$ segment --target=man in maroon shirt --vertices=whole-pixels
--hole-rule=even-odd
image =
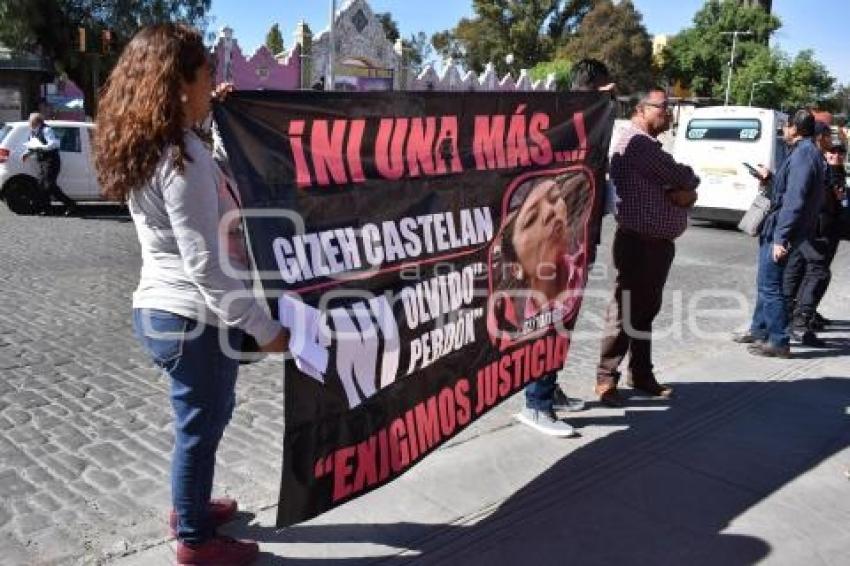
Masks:
[[[608,307],[597,375],[596,393],[604,405],[620,407],[624,402],[617,389],[620,365],[628,352],[630,356],[627,378],[629,386],[653,396],[669,397],[673,389],[659,384],[653,372],[651,353],[652,324],[661,307],[663,290],[675,253],[674,241],[687,228],[687,210],[696,200],[696,191],[699,181],[691,168],[678,163],[663,150],[656,137],[670,127],[671,115],[665,90],[654,88],[639,100],[630,123],[612,143],[610,175],[619,199],[616,220],[618,225],[613,244],[613,262],[617,272],[614,296]]]

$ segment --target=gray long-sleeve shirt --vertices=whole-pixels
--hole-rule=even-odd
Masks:
[[[175,166],[168,150],[149,181],[141,188],[130,193],[129,207],[141,246],[143,263],[139,285],[133,296],[133,307],[159,309],[214,325],[239,327],[255,337],[261,345],[270,342],[280,330],[280,325],[272,319],[246,286],[233,272],[227,274],[222,264],[239,255],[228,249],[228,240],[233,240],[233,227],[223,222],[221,218],[238,207],[223,186],[223,178],[209,151],[194,133],[187,130],[184,137],[186,152],[191,159],[186,161],[182,173]]]

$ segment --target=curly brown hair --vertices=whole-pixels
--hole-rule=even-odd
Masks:
[[[141,187],[150,177],[166,151],[170,152],[178,169],[182,169],[185,161],[192,159],[185,153],[184,136],[184,110],[181,101],[181,82],[194,82],[198,71],[209,58],[200,33],[191,27],[181,24],[167,23],[146,27],[138,32],[123,51],[104,88],[100,99],[95,138],[94,162],[102,194],[109,199],[124,202],[132,191]]]

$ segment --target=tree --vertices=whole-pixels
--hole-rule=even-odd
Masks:
[[[760,107],[781,108],[783,95],[781,86],[778,82],[778,77],[780,70],[786,63],[783,54],[771,50],[765,46],[761,46],[753,50],[747,62],[736,68],[731,87],[730,96],[730,104],[748,105],[751,91],[753,95],[753,104]],[[762,81],[772,81],[767,83]]]
[[[375,14],[377,18],[381,23],[384,29],[385,34],[388,40],[393,43],[401,36],[397,22],[393,18],[390,12],[384,12]]]
[[[843,114],[845,118],[850,114],[850,83],[843,85],[838,85],[829,97],[824,105],[825,108],[839,114]]]
[[[730,97],[732,104],[748,104],[751,93],[753,94],[753,105],[787,110],[807,106],[827,107],[832,108],[834,78],[830,76],[826,68],[814,58],[812,50],[801,51],[793,59],[779,49],[771,50],[762,45],[751,57],[746,65],[737,70],[733,78]]]
[[[739,37],[736,52],[736,69],[746,65],[747,61],[766,46],[770,36],[781,27],[781,20],[759,7],[747,7],[734,0],[709,0],[694,16],[693,27],[683,30],[670,41],[663,54],[664,65],[663,74],[671,81],[680,81],[698,96],[720,96],[724,93],[733,38],[723,32],[742,31],[752,31],[753,35]]]
[[[815,59],[813,50],[803,50],[778,72],[778,81],[783,89],[783,99],[781,103],[784,108],[797,108],[812,105],[820,107],[823,101],[827,100],[832,92],[835,80],[829,73],[825,66]]]
[[[95,112],[95,92],[116,61],[122,49],[140,27],[168,21],[182,21],[205,31],[208,23],[207,15],[212,0],[3,0],[0,4],[0,43],[19,52],[40,54],[51,61],[58,73],[64,73],[84,90],[86,107]],[[84,28],[87,43],[85,53],[80,53],[78,28]],[[109,42],[105,53],[101,44],[104,31],[109,31]]]
[[[427,34],[423,32],[419,32],[415,34],[412,34],[408,40],[403,40],[403,45],[408,57],[407,64],[414,77],[421,72],[432,57],[433,49]]]
[[[423,31],[409,35],[411,36],[407,39],[402,38],[402,45],[407,57],[406,63],[412,74],[415,76],[419,74],[431,57],[433,49],[427,35]],[[401,37],[400,30],[390,11],[376,14],[384,29],[385,34],[388,40],[394,43]]]
[[[541,80],[546,81],[550,74],[555,74],[556,91],[566,91],[570,90],[570,75],[572,64],[569,60],[561,58],[551,61],[539,63],[531,69],[529,73],[530,77],[533,81]]]
[[[598,0],[592,10],[584,17],[574,37],[556,52],[558,57],[575,61],[585,58],[594,58],[606,63],[620,91],[626,93],[634,92],[648,88],[653,83],[652,56],[652,41],[642,21],[642,15],[635,8],[631,0],[623,0],[617,4],[609,0]]]
[[[432,43],[436,51],[444,58],[450,57],[464,63],[467,67],[480,73],[488,62],[492,62],[500,73],[514,71],[518,68],[530,68],[540,62],[552,60],[556,46],[570,37],[593,4],[595,0],[524,0],[520,2],[512,0],[473,0],[474,17],[461,19],[453,29],[436,33],[432,37]]]
[[[284,41],[278,23],[274,23],[266,35],[265,42],[266,47],[270,50],[273,55],[276,55],[284,51]]]

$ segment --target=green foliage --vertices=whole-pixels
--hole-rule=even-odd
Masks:
[[[276,55],[284,51],[284,41],[278,23],[274,23],[266,35],[265,42],[266,47],[270,50],[273,55]]]
[[[834,80],[823,65],[814,59],[813,53],[807,50],[799,53],[793,59],[780,50],[771,50],[764,46],[760,46],[743,67],[737,69],[733,76],[730,103],[744,105],[748,104],[752,92],[754,105],[785,110],[807,106],[823,107],[825,101],[829,106],[832,101]],[[758,84],[762,81],[771,81],[770,83]]]
[[[653,83],[652,60],[652,41],[642,21],[642,16],[635,8],[631,0],[623,0],[616,4],[610,0],[598,0],[593,8],[583,19],[574,37],[557,51],[559,57],[577,61],[584,58],[594,58],[606,63],[621,93],[630,93],[646,89]]]
[[[782,100],[782,88],[776,81],[780,70],[786,62],[783,54],[771,50],[765,46],[761,45],[753,48],[748,60],[741,66],[736,67],[730,91],[730,104],[747,105],[752,91],[754,105],[764,107],[779,108]],[[722,98],[724,94],[725,83],[717,85],[717,98]],[[769,84],[756,84],[762,81],[774,81]]]
[[[413,74],[416,75],[420,72],[431,57],[433,49],[427,35],[423,32],[419,32],[411,35],[408,39],[402,38],[403,49],[405,50],[407,58],[407,65]],[[382,24],[386,36],[388,40],[394,43],[401,37],[400,31],[397,23],[390,12],[384,12],[375,14]]]
[[[393,18],[390,12],[376,13],[375,15],[382,24],[386,36],[389,41],[394,43],[401,35],[397,22]]]
[[[570,88],[570,74],[572,63],[566,59],[557,59],[553,61],[539,63],[532,68],[529,73],[530,77],[533,81],[541,80],[546,81],[550,74],[555,74],[556,91],[568,91]]]
[[[829,95],[822,105],[825,110],[831,111],[837,114],[842,114],[845,118],[850,115],[850,84],[837,86],[832,94]]]
[[[693,27],[685,29],[671,40],[664,52],[664,74],[668,79],[680,81],[697,95],[702,96],[716,95],[724,91],[733,37],[723,32],[742,31],[752,31],[753,35],[739,37],[736,53],[736,69],[746,65],[750,59],[764,49],[772,33],[781,27],[781,20],[760,8],[745,7],[735,0],[708,0],[702,9],[694,16]]]
[[[433,34],[431,41],[436,51],[444,58],[450,57],[463,63],[469,68],[481,73],[487,63],[493,62],[499,74],[523,68],[530,68],[542,61],[552,60],[556,47],[572,35],[583,18],[593,5],[595,0],[524,0],[520,2],[512,0],[473,0],[474,17],[461,19],[454,28]]]
[[[821,102],[828,98],[832,91],[835,81],[823,64],[815,60],[813,51],[805,50],[798,53],[796,57],[780,69],[777,79],[784,90],[782,104],[785,108],[792,108],[810,105],[819,106]]]
[[[407,65],[414,76],[419,74],[427,63],[431,58],[433,51],[430,41],[427,34],[423,32],[419,32],[416,34],[411,34],[410,38],[403,41],[403,45],[408,57]]]

